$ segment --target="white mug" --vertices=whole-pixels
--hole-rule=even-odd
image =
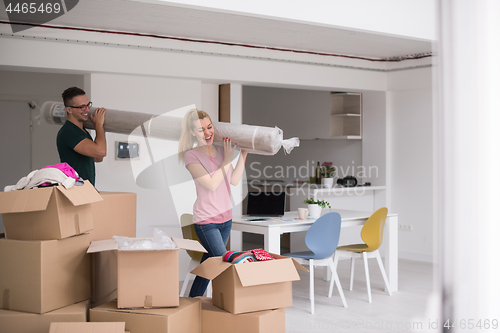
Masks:
[[[304,208],[298,208],[298,213],[299,219],[303,220],[307,219],[308,215],[308,209]]]

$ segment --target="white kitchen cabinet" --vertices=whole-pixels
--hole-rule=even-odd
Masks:
[[[335,139],[361,139],[362,129],[362,95],[359,93],[331,93],[330,127],[330,138]]]
[[[326,139],[361,139],[362,133],[362,93],[335,92],[262,87],[261,87],[243,86],[243,120],[245,124],[269,126],[277,126],[282,129],[286,138],[296,136],[303,140]]]

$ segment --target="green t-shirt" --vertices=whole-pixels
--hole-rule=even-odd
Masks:
[[[80,177],[91,182],[95,187],[95,165],[94,158],[80,154],[74,151],[74,147],[83,140],[87,138],[88,139],[93,140],[89,133],[84,128],[83,130],[71,122],[67,120],[58,132],[56,143],[61,163],[66,162],[78,173]]]

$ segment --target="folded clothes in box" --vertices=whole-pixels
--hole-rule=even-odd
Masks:
[[[61,239],[84,233],[93,229],[93,218],[90,204],[103,199],[89,181],[85,181],[83,186],[71,186],[68,190],[63,186],[58,186],[32,189],[6,192],[0,192],[0,212],[3,216],[3,223],[7,239],[26,240],[46,240]]]
[[[234,314],[287,307],[292,306],[292,281],[300,280],[297,270],[308,271],[293,259],[275,254],[271,254],[274,260],[259,261],[234,264],[224,261],[222,257],[210,257],[194,269],[190,273],[212,280],[213,296],[213,304]]]

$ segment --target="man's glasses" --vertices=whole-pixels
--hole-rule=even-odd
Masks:
[[[92,105],[92,102],[89,102],[88,104],[80,106],[69,106],[69,107],[82,110],[82,111],[88,108],[89,110]]]

